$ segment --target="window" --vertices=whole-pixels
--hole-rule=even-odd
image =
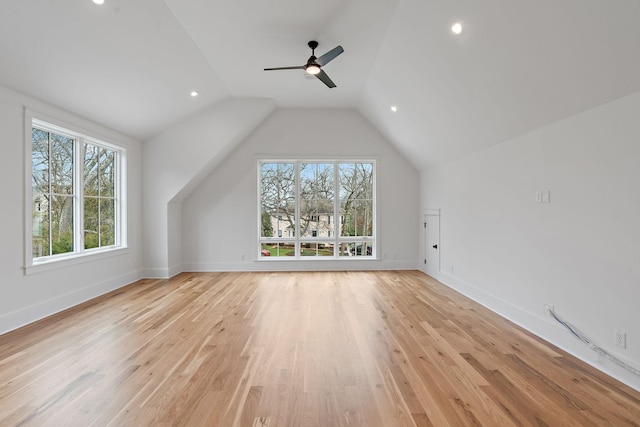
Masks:
[[[61,127],[35,119],[31,119],[31,140],[26,147],[30,154],[31,184],[27,190],[29,194],[27,200],[31,200],[31,222],[27,261],[27,266],[57,259],[62,259],[122,247],[124,240],[121,224],[123,204],[121,198],[121,166],[124,149]]]
[[[263,160],[258,162],[259,250],[270,250],[272,259],[279,257],[294,259],[316,257],[340,259],[345,256],[354,257],[375,258],[377,251],[375,233],[375,161],[271,161]],[[287,237],[282,238],[281,230],[288,230]]]

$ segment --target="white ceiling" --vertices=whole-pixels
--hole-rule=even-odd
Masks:
[[[142,140],[203,109],[229,97],[268,97],[283,107],[327,107],[359,109],[418,168],[447,161],[483,147],[500,142],[609,101],[640,90],[640,2],[636,0],[274,0],[108,0],[100,7],[88,0],[0,0],[0,84],[48,102]],[[346,52],[324,67],[338,88],[329,89],[300,70],[263,72],[263,68],[304,64],[310,53],[307,41],[318,40],[317,56],[341,44]],[[449,29],[454,20],[463,22],[464,32],[457,37]],[[192,89],[201,93],[196,99],[188,95]],[[389,110],[391,104],[399,106],[396,114]]]

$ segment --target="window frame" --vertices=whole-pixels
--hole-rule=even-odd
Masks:
[[[376,158],[320,158],[294,157],[290,158],[284,157],[256,157],[256,171],[257,237],[256,260],[271,262],[291,262],[313,260],[313,261],[328,260],[362,261],[373,260],[379,261],[380,247],[380,241],[378,237],[378,223],[379,211],[377,189],[378,161]],[[261,191],[261,173],[262,165],[269,163],[294,163],[296,181],[295,186],[296,218],[300,218],[300,170],[301,164],[334,164],[334,204],[333,209],[328,218],[334,220],[326,224],[333,224],[336,228],[332,236],[323,236],[319,231],[316,237],[308,236],[300,236],[300,220],[297,220],[292,237],[261,237],[262,222]],[[357,163],[372,164],[372,210],[373,216],[371,228],[372,236],[341,236],[339,230],[341,222],[335,219],[342,217],[340,210],[339,171],[339,164],[359,164]],[[334,252],[332,256],[302,256],[301,245],[307,243],[325,243],[331,241],[334,245]],[[294,256],[261,256],[262,245],[270,242],[276,244],[292,244],[295,249]],[[342,256],[341,251],[342,243],[353,243],[357,246],[366,247],[371,243],[372,249],[370,254],[355,256]]]
[[[118,255],[127,249],[126,165],[127,151],[126,147],[82,128],[24,108],[24,164],[25,168],[24,183],[25,205],[24,236],[24,273],[29,274],[79,263]],[[32,174],[32,128],[36,128],[70,138],[74,139],[73,170],[73,234],[74,250],[70,252],[33,258],[33,216],[34,212]],[[114,245],[85,249],[84,244],[84,182],[85,144],[115,152],[114,197]]]

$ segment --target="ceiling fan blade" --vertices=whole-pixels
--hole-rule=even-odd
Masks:
[[[315,61],[318,65],[323,66],[325,65],[342,53],[344,52],[344,49],[339,45],[333,49],[316,59]]]
[[[322,81],[324,84],[330,88],[332,88],[336,87],[335,83],[333,82],[323,70],[322,70],[317,74],[315,75],[318,79]]]
[[[281,67],[271,68],[267,68],[263,69],[266,71],[275,70],[286,70],[301,69],[305,69],[305,66],[291,66],[289,67]]]

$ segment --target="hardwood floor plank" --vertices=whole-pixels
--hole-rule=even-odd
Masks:
[[[168,280],[146,279],[0,337],[0,426],[270,426],[381,426],[640,426],[640,393],[616,381],[417,271],[355,272],[184,273]]]

